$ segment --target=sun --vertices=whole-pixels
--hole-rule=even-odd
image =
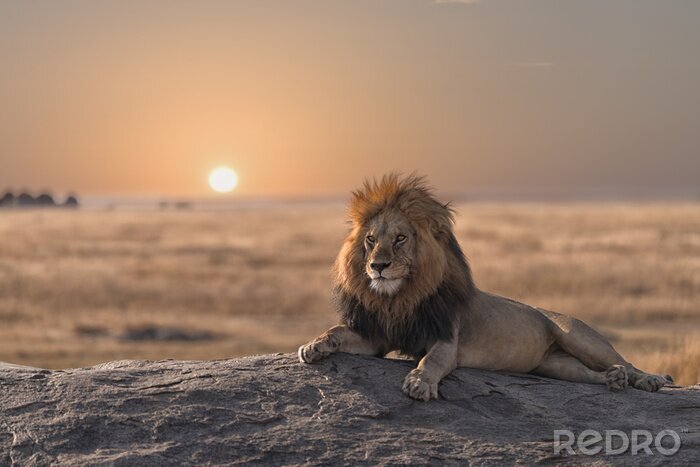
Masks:
[[[238,176],[234,170],[226,166],[219,166],[211,171],[208,178],[210,187],[215,191],[219,193],[228,193],[235,189],[238,183]]]

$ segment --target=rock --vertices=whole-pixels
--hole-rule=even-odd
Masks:
[[[405,361],[337,354],[316,365],[299,364],[295,355],[280,354],[216,361],[117,361],[88,368],[52,371],[0,363],[0,464],[41,465],[123,464],[156,465],[227,463],[304,464],[354,463],[387,464],[467,464],[560,462],[638,465],[691,464],[700,460],[700,386],[665,388],[658,394],[629,389],[616,394],[601,386],[571,383],[533,376],[458,369],[439,386],[441,399],[427,403],[410,400],[401,391],[402,380],[413,364]],[[629,454],[592,458],[582,455],[554,455],[553,430],[568,429],[577,434],[588,428],[599,430],[648,430],[655,435],[663,429],[675,430],[681,438],[681,449],[672,457]]]

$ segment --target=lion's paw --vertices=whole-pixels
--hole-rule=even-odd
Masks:
[[[624,366],[620,365],[612,365],[606,372],[606,383],[608,388],[613,391],[619,391],[624,389],[628,385],[628,381],[627,372]]]
[[[405,378],[403,386],[403,391],[411,398],[424,401],[428,401],[431,399],[437,399],[438,393],[438,384],[425,381],[421,378],[421,370],[417,369],[413,369]]]
[[[298,348],[298,356],[301,363],[312,363],[320,360],[328,356],[330,354],[327,352],[323,352],[320,348],[321,346],[319,342],[312,342]]]
[[[668,383],[663,377],[655,375],[648,374],[644,374],[633,381],[632,385],[634,388],[650,392],[656,392]]]
[[[340,342],[336,336],[327,334],[307,344],[300,347],[298,351],[299,360],[303,363],[312,363],[322,359],[337,351],[340,346]]]

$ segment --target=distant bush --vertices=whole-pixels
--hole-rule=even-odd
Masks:
[[[35,197],[25,191],[18,194],[8,190],[0,198],[0,208],[20,207],[18,208],[39,207],[45,208],[50,207],[58,207],[77,208],[79,204],[78,198],[74,195],[69,195],[62,204],[57,203],[52,195],[48,193],[41,193]]]

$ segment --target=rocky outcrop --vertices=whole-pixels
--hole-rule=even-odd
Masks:
[[[440,385],[440,399],[427,403],[410,400],[400,391],[403,378],[411,367],[411,362],[337,354],[316,365],[301,365],[293,354],[280,354],[216,361],[118,361],[81,369],[54,371],[0,364],[0,464],[28,465],[101,463],[155,465],[216,463],[321,464],[335,463],[424,464],[470,464],[555,462],[639,465],[691,464],[700,460],[700,387],[666,388],[655,394],[630,389],[614,394],[602,386],[570,383],[533,376],[458,369]],[[554,430],[564,429],[580,434],[584,429],[618,430],[629,435],[638,428],[656,434],[665,429],[677,432],[682,445],[674,456],[666,457],[657,452],[633,456],[630,451],[616,456],[553,453]]]

